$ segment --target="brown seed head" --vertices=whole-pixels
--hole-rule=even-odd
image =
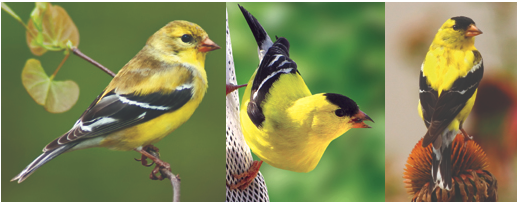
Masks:
[[[453,183],[451,191],[441,189],[437,187],[432,190],[431,184],[433,184],[431,175],[432,159],[431,155],[432,151],[431,144],[427,147],[422,147],[422,138],[416,145],[409,156],[406,164],[403,177],[406,188],[409,194],[413,196],[412,201],[497,201],[497,182],[494,176],[489,172],[484,169],[488,166],[486,154],[474,140],[466,140],[462,134],[458,134],[454,140],[452,146],[452,177]]]

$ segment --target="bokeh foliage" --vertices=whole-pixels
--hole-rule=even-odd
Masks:
[[[21,81],[21,72],[27,59],[33,56],[27,46],[24,27],[6,13],[2,11],[2,52],[1,71],[2,117],[2,201],[171,201],[172,190],[169,181],[151,181],[148,176],[152,169],[144,167],[132,159],[141,156],[136,152],[118,152],[100,148],[82,150],[64,154],[48,163],[21,184],[8,181],[13,177],[41,153],[41,149],[48,143],[68,130],[96,97],[110,81],[111,77],[84,60],[72,54],[56,76],[57,80],[73,79],[80,87],[79,100],[71,110],[62,114],[50,114],[34,102],[23,87]],[[74,21],[81,35],[81,51],[115,72],[125,65],[144,45],[147,39],[156,31],[169,22],[175,20],[187,20],[198,24],[207,31],[211,39],[221,46],[225,46],[225,3],[53,3],[62,6]],[[225,178],[224,103],[223,95],[225,63],[225,50],[218,50],[208,54],[206,65],[209,83],[209,89],[203,101],[190,120],[155,146],[160,147],[162,159],[171,164],[173,173],[180,174],[182,181],[181,201],[225,201]],[[40,59],[48,75],[63,60],[63,52],[50,52]],[[7,3],[26,23],[35,3]]]
[[[356,101],[362,111],[369,115],[376,123],[369,123],[372,129],[352,129],[331,143],[316,168],[308,173],[298,173],[276,168],[264,163],[261,170],[266,181],[271,201],[384,201],[384,152],[385,112],[384,108],[385,42],[385,3],[239,3],[258,19],[273,40],[276,36],[288,38],[290,45],[290,56],[298,65],[299,71],[312,93],[326,92],[343,94]],[[227,3],[235,66],[238,84],[247,83],[258,64],[257,46],[253,36],[236,3]],[[240,92],[241,98],[245,88],[241,88]]]

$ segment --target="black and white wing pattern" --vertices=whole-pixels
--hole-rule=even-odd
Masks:
[[[428,83],[426,78],[423,73],[422,68],[420,74],[420,100],[422,108],[424,121],[428,130],[424,137],[423,143],[423,147],[427,147],[429,143],[434,143],[434,147],[438,149],[441,143],[434,142],[437,138],[448,126],[464,107],[466,103],[474,94],[483,76],[484,67],[482,58],[480,54],[477,50],[474,50],[475,60],[474,65],[467,75],[457,79],[449,90],[442,92],[440,96],[438,96],[438,91],[433,89]]]
[[[300,74],[297,69],[297,65],[293,60],[289,58],[289,43],[284,37],[278,38],[278,39],[268,51],[261,62],[258,68],[252,84],[250,101],[247,110],[249,116],[252,122],[258,127],[260,127],[265,119],[261,106],[262,102],[265,100],[266,94],[268,94],[274,82],[278,80],[282,74]]]
[[[43,149],[43,153],[38,157],[15,177],[11,181],[18,180],[19,183],[23,181],[33,173],[33,172],[46,163],[59,155],[72,149],[86,139],[93,139],[97,137],[107,135],[113,132],[127,128],[153,119],[165,113],[174,111],[180,108],[192,98],[192,94],[193,87],[191,83],[179,86],[173,91],[167,94],[158,93],[154,93],[146,95],[128,94],[117,94],[113,90],[107,93],[103,92],[89,107],[75,124],[71,130],[50,143]]]
[[[129,94],[117,94],[113,90],[107,93],[100,99],[96,99],[75,124],[72,129],[60,137],[50,143],[44,148],[44,152],[58,147],[61,145],[75,142],[79,140],[100,136],[107,135],[113,132],[127,128],[153,119],[165,113],[171,112],[180,108],[192,98],[193,92],[193,87],[191,83],[179,86],[173,91],[167,94],[159,93],[154,93],[145,95]]]
[[[251,120],[257,127],[261,127],[265,117],[261,105],[274,82],[278,80],[282,74],[299,74],[296,63],[289,58],[289,43],[287,39],[282,37],[277,39],[274,44],[265,30],[254,16],[241,6],[238,5],[244,16],[254,36],[258,46],[258,53],[260,64],[258,68],[252,84],[250,102],[248,103],[247,110],[249,116]]]

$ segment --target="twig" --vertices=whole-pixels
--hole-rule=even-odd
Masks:
[[[167,178],[170,179],[172,187],[173,187],[173,202],[180,202],[180,184],[181,180],[179,176],[180,175],[175,175],[170,171],[164,168],[161,168],[160,171],[162,176]]]
[[[110,76],[115,77],[116,74],[96,61],[87,56],[80,51],[77,47],[73,47],[72,50],[72,52],[85,60],[91,63],[99,68],[103,71],[110,75]]]
[[[148,158],[152,160],[152,164],[155,163],[156,167],[150,175],[150,179],[155,180],[162,180],[167,177],[171,182],[173,190],[173,202],[180,202],[180,179],[179,175],[174,175],[171,171],[169,164],[165,162],[160,159],[159,149],[152,145],[148,145],[139,150],[137,149],[134,150],[142,154],[141,159],[136,159],[137,161],[141,161],[141,164],[148,167],[152,165],[150,164],[149,166],[145,160]],[[155,174],[159,172],[161,173],[161,177],[156,177]],[[164,165],[168,165],[165,168]]]

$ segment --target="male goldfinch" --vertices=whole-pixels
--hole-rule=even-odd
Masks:
[[[423,147],[427,147],[431,142],[433,147],[432,158],[432,176],[435,187],[452,190],[451,167],[451,148],[453,140],[460,129],[465,136],[469,137],[461,127],[468,116],[474,104],[479,83],[483,76],[483,60],[481,55],[474,45],[475,39],[474,37],[483,33],[476,26],[474,21],[467,17],[459,16],[447,20],[438,31],[431,45],[421,68],[419,86],[419,93],[420,101],[418,107],[419,113],[428,129],[424,136]]]
[[[189,119],[201,101],[207,89],[207,78],[204,65],[207,52],[221,48],[210,39],[206,32],[199,26],[193,23],[185,21],[173,21],[162,28],[149,38],[142,50],[122,68],[105,89],[87,109],[68,132],[51,142],[43,149],[43,153],[30,164],[19,174],[10,181],[23,181],[37,169],[60,154],[71,151],[93,147],[104,147],[114,150],[135,150],[141,153],[145,153],[143,147],[159,141]]]
[[[289,43],[286,38],[280,37],[273,43],[259,22],[247,10],[239,6],[254,36],[258,46],[258,53],[260,60],[259,66],[249,81],[242,100],[240,116],[242,131],[246,141],[251,149],[262,161],[254,163],[247,175],[239,175],[234,177],[240,178],[245,177],[242,182],[231,187],[245,188],[256,174],[263,160],[274,167],[297,172],[309,172],[315,168],[330,142],[352,128],[370,128],[363,121],[372,119],[360,110],[353,100],[343,95],[331,93],[323,93],[312,95],[299,73],[296,63],[289,56]]]

